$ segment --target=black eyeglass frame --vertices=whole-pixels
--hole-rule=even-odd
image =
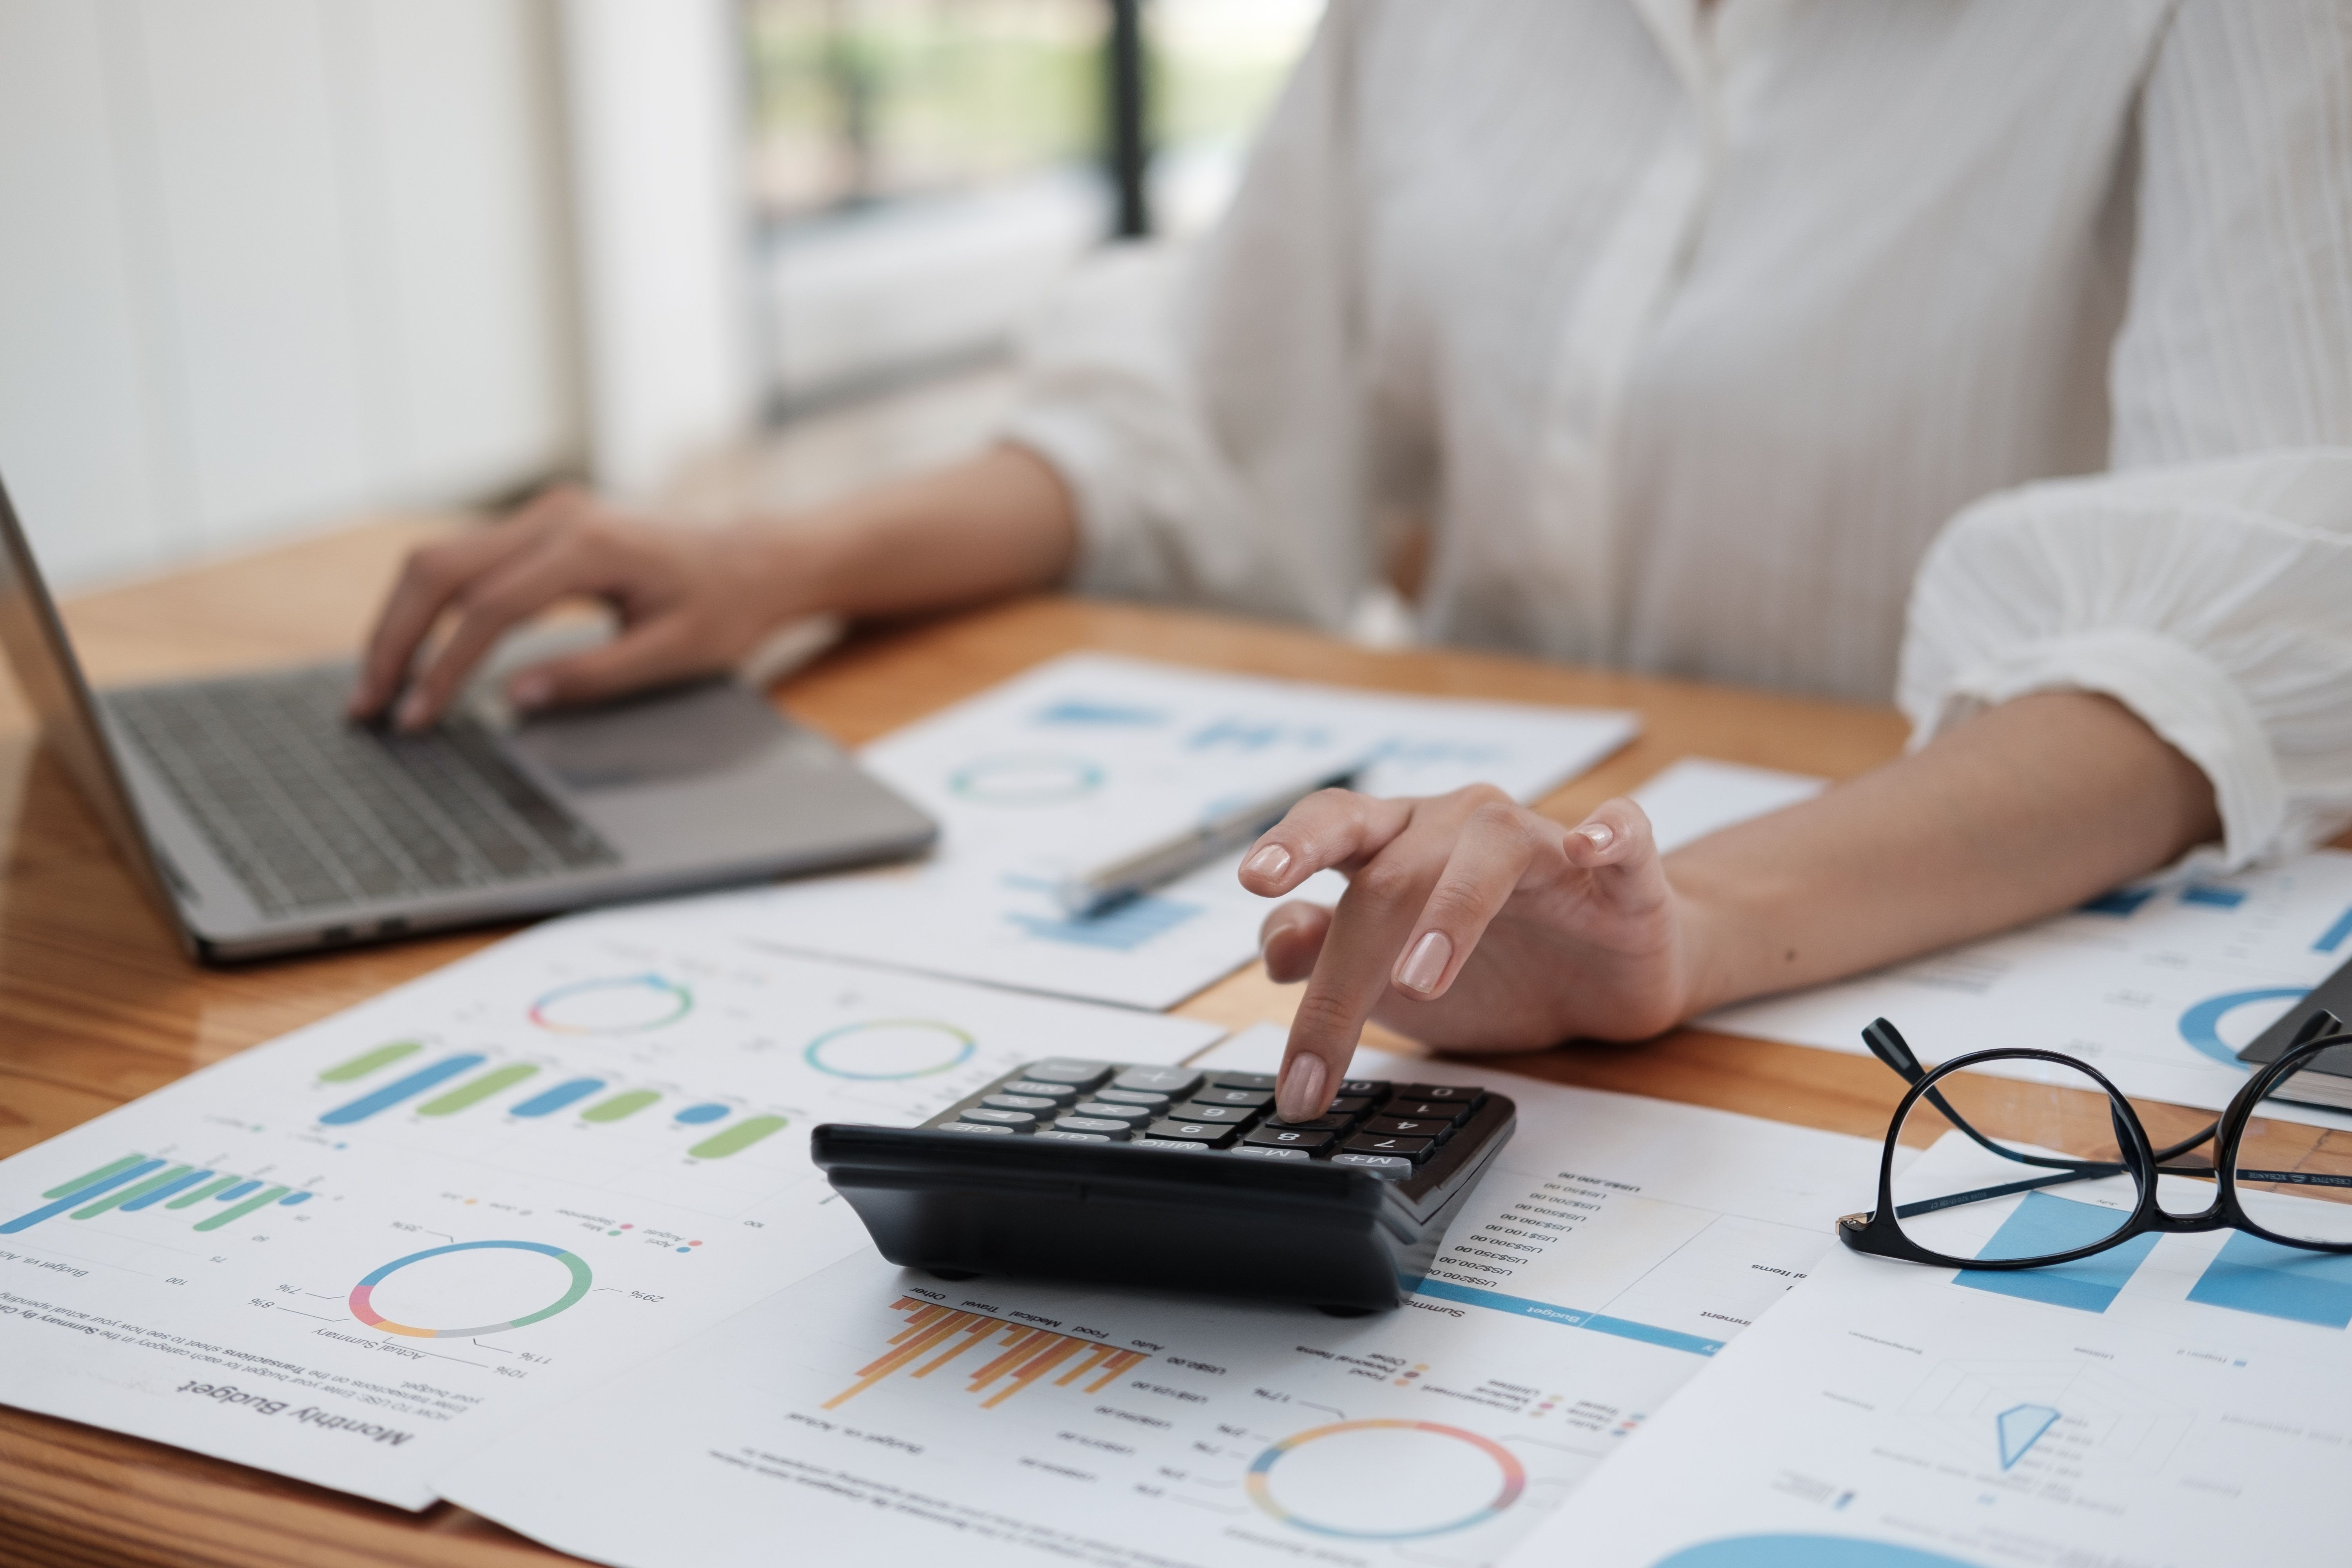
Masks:
[[[1878,1018],[1863,1035],[1873,1054],[1913,1084],[1892,1117],[1882,1157],[1875,1208],[1839,1219],[1836,1232],[1845,1247],[1859,1253],[1938,1267],[2001,1271],[2078,1262],[2148,1234],[2189,1234],[2236,1228],[2278,1245],[2322,1253],[2352,1254],[2352,1242],[2321,1242],[2282,1236],[2265,1229],[2246,1213],[2236,1190],[2241,1179],[2279,1184],[2352,1188],[2352,1175],[2238,1169],[2237,1144],[2263,1099],[2290,1075],[2326,1049],[2352,1044],[2352,1037],[2332,1016],[2322,1011],[2304,1026],[2291,1048],[2253,1074],[2215,1122],[2186,1140],[2161,1149],[2153,1146],[2135,1108],[2103,1073],[2076,1058],[2033,1047],[1994,1048],[1963,1055],[1931,1069],[1924,1068],[1891,1023]],[[2095,1161],[2027,1154],[2003,1147],[1971,1126],[1937,1089],[1942,1079],[1981,1064],[2005,1060],[2038,1060],[2071,1068],[2095,1081],[2108,1095],[2121,1160]],[[1900,1227],[1903,1217],[2056,1185],[2120,1174],[2133,1175],[2138,1189],[2138,1204],[2117,1231],[2083,1247],[2038,1258],[1998,1259],[1951,1257],[1918,1246]],[[1895,1154],[1906,1119],[1923,1098],[1973,1142],[2008,1160],[2050,1171],[2044,1175],[1897,1206],[1892,1190]],[[2156,1176],[2171,1175],[2217,1182],[2214,1201],[2199,1214],[2177,1215],[2161,1207]],[[2211,1167],[2168,1164],[2210,1139],[2216,1146]]]

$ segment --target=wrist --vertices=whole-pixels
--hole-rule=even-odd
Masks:
[[[1685,981],[1682,1016],[1685,1020],[1784,987],[1774,980],[1772,958],[1780,957],[1784,965],[1793,965],[1798,953],[1773,954],[1770,951],[1774,939],[1768,912],[1772,901],[1705,875],[1699,868],[1668,865],[1669,884],[1674,888],[1685,952]]]

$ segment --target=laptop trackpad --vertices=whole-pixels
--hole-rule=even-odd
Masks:
[[[516,725],[508,744],[554,776],[569,790],[584,794],[701,779],[756,765],[793,733],[761,695],[723,676],[683,687],[676,686],[590,708],[534,717]]]

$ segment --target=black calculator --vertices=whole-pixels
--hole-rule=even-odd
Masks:
[[[1471,1189],[1515,1129],[1511,1100],[1471,1086],[1349,1079],[1321,1117],[1286,1122],[1274,1114],[1273,1074],[1059,1058],[1029,1063],[914,1129],[831,1123],[814,1130],[812,1153],[889,1260],[951,1279],[1005,1275],[1214,1292],[1312,1304],[1340,1314],[1392,1309],[1420,1278]]]

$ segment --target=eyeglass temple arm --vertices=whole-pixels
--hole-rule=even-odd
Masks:
[[[1945,1099],[1940,1089],[1930,1088],[1923,1097],[1958,1130],[1985,1151],[2014,1163],[2079,1173],[2091,1169],[2089,1163],[2030,1155],[2003,1146],[1978,1131]],[[1893,1023],[1882,1016],[1875,1019],[1862,1031],[1864,1041],[1874,1056],[1916,1088],[1928,1074]],[[2111,1166],[2100,1173],[2108,1173],[2122,1167]]]

